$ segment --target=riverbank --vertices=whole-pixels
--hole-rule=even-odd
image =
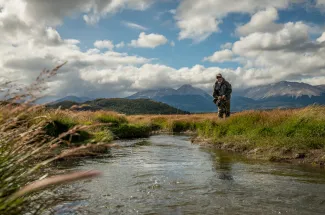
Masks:
[[[178,116],[129,116],[127,121],[141,123],[150,125],[157,130],[173,132],[185,132],[194,133],[193,142],[212,146],[223,150],[232,151],[242,154],[252,159],[258,159],[282,162],[304,163],[323,166],[325,161],[325,106],[311,106],[301,109],[262,111],[246,111],[235,114],[228,119],[224,120],[219,120],[215,114],[198,114]]]
[[[234,114],[230,118],[221,120],[214,114],[168,115],[132,115],[128,116],[114,112],[106,111],[98,111],[94,112],[86,111],[79,112],[68,110],[49,110],[41,106],[31,109],[28,113],[17,115],[9,113],[10,108],[3,106],[0,110],[0,122],[8,120],[9,116],[17,120],[16,125],[28,130],[34,126],[41,124],[39,137],[57,138],[58,142],[51,145],[52,151],[45,156],[52,157],[59,156],[63,151],[65,155],[60,157],[64,158],[71,157],[94,156],[108,151],[112,140],[125,139],[146,138],[153,134],[166,133],[181,133],[193,136],[192,142],[212,146],[224,150],[237,152],[245,155],[250,158],[274,161],[282,161],[298,163],[307,163],[323,165],[325,160],[325,106],[312,106],[300,109],[262,111],[246,111]],[[28,122],[22,125],[21,121]]]

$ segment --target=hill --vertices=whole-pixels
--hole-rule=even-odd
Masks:
[[[175,108],[163,103],[154,101],[147,99],[137,99],[133,100],[120,98],[114,98],[110,99],[98,99],[81,103],[70,101],[64,101],[53,104],[48,105],[49,108],[57,108],[61,106],[62,109],[71,109],[79,111],[94,111],[101,110],[114,111],[125,114],[129,115],[140,114],[188,114],[188,112]]]

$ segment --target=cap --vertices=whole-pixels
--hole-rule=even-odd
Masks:
[[[222,75],[220,73],[216,75],[216,78],[222,78]]]

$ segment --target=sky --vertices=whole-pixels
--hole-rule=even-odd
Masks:
[[[11,81],[19,85],[30,85],[44,68],[50,69],[62,63],[68,61],[59,71],[58,75],[48,81],[46,94],[61,97],[69,95],[94,97],[124,97],[143,90],[168,87],[177,88],[187,83],[210,92],[215,81],[216,74],[221,73],[237,90],[286,80],[308,83],[314,85],[325,84],[325,0],[158,0],[0,0],[0,83]]]

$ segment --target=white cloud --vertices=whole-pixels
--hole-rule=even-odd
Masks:
[[[230,13],[253,13],[263,9],[271,7],[278,8],[282,9],[288,7],[290,0],[275,0],[271,1],[267,0],[244,0],[246,1],[231,0],[226,2],[222,0],[207,1],[187,0],[182,0],[176,12],[175,18],[180,31],[179,35],[179,39],[191,39],[198,42],[203,40],[210,36],[212,33],[220,31],[218,26],[222,21],[222,19]]]
[[[28,25],[34,24],[55,26],[62,23],[63,17],[84,14],[84,20],[89,24],[96,24],[101,18],[125,9],[134,10],[145,10],[151,6],[154,0],[81,0],[58,0],[54,1],[42,0],[11,0],[9,1],[2,1],[3,9],[2,13],[9,15],[9,14],[17,16],[19,20],[23,20]]]
[[[192,39],[196,42],[199,42],[205,40],[212,32],[216,32],[220,29],[218,28],[219,22],[216,20],[208,16],[204,16],[196,17],[198,16],[194,16],[183,20],[179,20],[177,23],[178,27],[182,30],[179,34],[179,38],[180,40],[188,38]]]
[[[282,26],[281,24],[277,24],[273,23],[278,19],[278,13],[276,9],[272,7],[270,7],[265,10],[257,12],[257,13],[252,16],[250,22],[244,25],[237,28],[237,32],[241,35],[248,35],[255,32],[274,32],[279,30]]]
[[[228,42],[226,43],[221,45],[220,48],[223,49],[231,49],[233,45],[232,43]]]
[[[249,55],[253,52],[259,52],[262,50],[275,50],[294,49],[298,50],[300,48],[304,48],[303,45],[308,45],[307,42],[309,38],[308,30],[309,28],[305,23],[299,22],[295,23],[289,22],[284,25],[283,28],[276,32],[272,33],[269,32],[265,33],[258,32],[250,34],[245,37],[241,37],[239,41],[235,42],[233,46],[233,50],[236,54]]]
[[[113,50],[114,49],[114,45],[112,41],[108,40],[97,40],[96,42],[95,40],[94,46],[99,49],[105,49],[105,48],[109,50]]]
[[[162,35],[156,34],[145,34],[145,32],[141,32],[143,33],[140,33],[138,40],[132,40],[129,46],[143,48],[154,48],[158,46],[166,44],[168,41],[166,37]]]
[[[123,21],[122,23],[129,28],[135,29],[138,30],[147,31],[148,29],[148,28],[135,23]]]
[[[316,0],[316,4],[319,6],[325,6],[325,0]]]
[[[170,44],[172,47],[175,47],[175,42],[173,41],[171,41]]]
[[[125,44],[123,41],[121,42],[117,44],[116,43],[116,48],[122,48],[126,45]]]
[[[294,23],[290,22],[283,25],[281,29],[275,32],[258,32],[249,34],[245,37],[241,37],[239,41],[235,42],[233,46],[233,52],[240,56],[241,61],[246,68],[258,68],[270,77],[272,81],[287,80],[299,80],[304,81],[311,77],[320,81],[325,72],[325,63],[323,59],[325,56],[325,46],[323,43],[319,43],[322,39],[322,37],[318,38],[318,42],[312,41],[309,37],[310,28],[307,24],[300,22]],[[261,76],[261,82],[267,82],[267,76]]]
[[[325,31],[318,39],[317,37],[317,42],[319,42],[320,43],[325,41]]]
[[[216,62],[214,63],[219,62],[221,63],[227,61],[231,61],[233,57],[233,52],[231,50],[227,49],[219,51],[218,51],[213,54],[212,56],[206,57],[205,57],[203,61]]]

